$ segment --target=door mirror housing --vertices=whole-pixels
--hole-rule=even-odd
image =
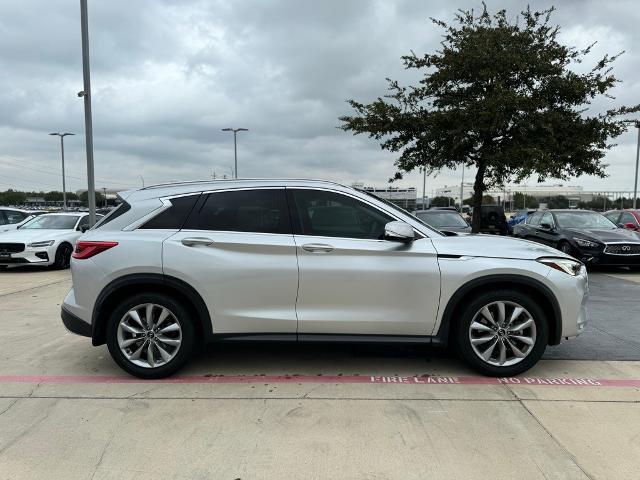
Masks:
[[[551,224],[547,223],[541,223],[539,227],[541,230],[545,231],[549,231],[553,230],[553,228]]]
[[[88,230],[89,230],[90,227],[87,225],[82,225],[84,226],[80,226],[79,229],[82,233],[84,233]]]
[[[628,222],[624,224],[624,228],[630,229],[632,230],[636,230],[637,227],[636,226],[633,222]]]
[[[404,222],[400,221],[393,221],[385,224],[385,231],[384,236],[385,240],[396,241],[407,243],[413,242],[414,238],[414,230],[412,226]]]

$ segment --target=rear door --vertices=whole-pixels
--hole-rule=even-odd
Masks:
[[[295,306],[298,283],[298,270],[295,246],[286,201],[284,188],[260,188],[219,191],[203,194],[192,210],[183,228],[165,241],[163,249],[163,266],[165,274],[182,279],[198,291],[207,305],[212,318],[214,334],[257,333],[295,333],[297,329]]]
[[[440,297],[440,274],[436,252],[430,239],[420,237],[410,244],[382,239],[386,223],[397,219],[373,205],[353,196],[340,192],[318,189],[287,188],[288,198],[292,213],[299,268],[299,290],[296,310],[299,321],[299,334],[339,334],[430,335],[434,327]]]

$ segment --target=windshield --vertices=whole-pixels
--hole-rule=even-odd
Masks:
[[[464,219],[458,214],[454,212],[439,213],[431,212],[418,212],[416,216],[433,227],[437,228],[446,227],[467,227],[468,225]]]
[[[359,192],[367,195],[374,198],[379,201],[380,201],[392,209],[405,215],[407,215],[417,221],[421,224],[433,231],[441,235],[443,235],[442,233],[416,216],[387,200],[377,196],[365,190],[355,189]]]
[[[619,228],[615,224],[601,214],[594,212],[555,212],[556,222],[559,227],[567,228],[586,229],[602,229],[611,230]]]
[[[74,229],[79,216],[61,215],[42,215],[34,218],[22,226],[21,229]]]

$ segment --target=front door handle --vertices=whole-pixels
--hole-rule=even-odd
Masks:
[[[327,244],[313,243],[311,244],[306,244],[301,247],[304,250],[313,253],[328,253],[334,250],[334,247]]]
[[[211,239],[206,237],[189,237],[181,240],[181,243],[186,246],[192,247],[197,246],[210,246],[215,242]]]

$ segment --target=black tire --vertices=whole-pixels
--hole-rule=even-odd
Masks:
[[[573,255],[573,248],[569,242],[563,240],[559,242],[557,249],[561,251],[566,254],[574,256]]]
[[[475,370],[484,375],[496,377],[508,377],[520,374],[528,370],[537,363],[545,351],[548,340],[548,322],[543,310],[530,296],[514,289],[501,289],[480,294],[472,300],[460,311],[459,322],[454,325],[451,342],[455,342],[457,351],[464,361]],[[471,343],[470,332],[471,323],[476,315],[483,307],[494,302],[510,302],[522,306],[530,315],[535,323],[536,339],[525,357],[512,365],[494,365],[484,360],[475,352]]]
[[[69,268],[70,264],[71,256],[73,252],[73,247],[68,243],[63,243],[57,248],[54,261],[52,268],[60,270]]]
[[[195,336],[194,320],[187,309],[178,301],[168,295],[157,293],[140,293],[127,298],[118,304],[109,317],[107,326],[106,337],[108,349],[114,361],[126,372],[134,376],[145,379],[157,379],[172,375],[188,362],[194,350]],[[120,322],[129,311],[135,307],[143,304],[154,304],[169,310],[181,328],[181,343],[174,357],[166,363],[156,367],[148,367],[137,365],[127,358],[121,349],[118,342],[118,326]]]

